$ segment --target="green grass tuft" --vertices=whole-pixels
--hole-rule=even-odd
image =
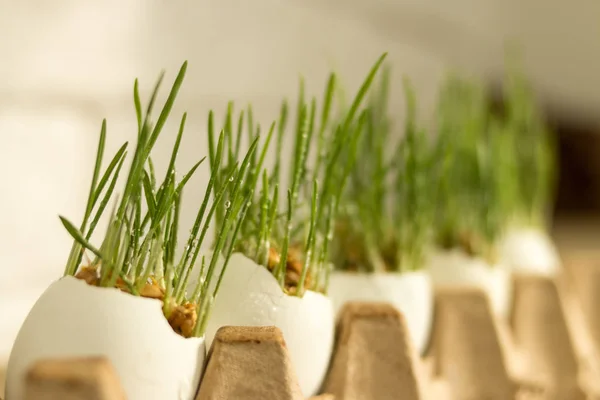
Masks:
[[[74,241],[64,274],[91,279],[88,283],[104,287],[116,287],[131,294],[162,299],[164,315],[172,324],[175,331],[185,336],[203,336],[212,301],[218,288],[212,291],[208,288],[214,279],[221,279],[232,251],[232,246],[227,247],[227,243],[234,243],[252,199],[244,190],[247,174],[256,146],[251,145],[241,165],[237,161],[238,149],[232,150],[230,137],[220,134],[216,151],[211,147],[209,155],[211,162],[219,162],[226,157],[231,166],[223,177],[213,171],[203,200],[181,256],[177,260],[178,238],[183,190],[204,160],[200,160],[178,180],[176,170],[177,158],[188,114],[183,114],[167,168],[162,182],[157,182],[156,172],[150,156],[153,148],[169,116],[185,75],[187,63],[183,63],[155,125],[151,121],[151,115],[163,75],[159,79],[153,91],[144,116],[136,79],[134,86],[134,102],[138,127],[137,142],[124,188],[120,198],[111,214],[107,231],[100,247],[96,248],[89,240],[114,191],[125,157],[127,144],[123,145],[114,156],[99,180],[106,138],[106,121],[102,126],[90,192],[82,224],[79,229],[62,216],[61,221]],[[210,259],[207,269],[204,256],[194,293],[186,293],[187,285],[197,260],[201,246],[216,210],[224,204],[227,211],[216,222],[215,230],[217,234],[216,252]],[[84,249],[91,251],[96,258],[89,265],[80,265]],[[215,276],[219,252],[225,253],[226,261],[219,276]],[[184,318],[191,322],[186,326],[172,322]],[[88,228],[87,224],[97,204],[96,212]],[[212,191],[216,194],[211,203],[210,196]]]

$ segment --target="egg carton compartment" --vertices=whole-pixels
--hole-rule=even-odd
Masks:
[[[507,321],[491,313],[485,294],[474,289],[438,288],[436,293],[435,318],[430,356],[434,359],[433,375],[438,374],[448,379],[455,399],[527,399],[532,398],[554,400],[600,399],[600,375],[598,347],[593,338],[579,299],[585,290],[575,290],[573,277],[566,273],[556,277],[517,274],[513,278],[513,296],[510,317]]]
[[[600,304],[600,261],[596,251],[591,254],[587,253],[577,253],[577,255],[569,257],[566,262],[570,276],[571,285],[567,288],[580,306],[581,314],[585,324],[588,328],[589,338],[594,344],[596,348],[600,349],[600,315],[597,311]]]
[[[270,399],[293,400],[303,398],[281,331],[275,327],[222,327],[217,333],[208,355],[206,367],[196,400],[223,399]]]
[[[434,327],[428,351],[424,358],[418,355],[410,339],[403,315],[390,305],[374,303],[350,303],[343,308],[337,326],[335,349],[323,388],[323,394],[311,399],[332,400],[489,400],[526,399],[561,400],[600,399],[596,385],[600,381],[593,337],[586,328],[586,317],[578,299],[587,295],[563,279],[521,275],[515,277],[512,317],[509,321],[500,320],[491,310],[488,299],[482,291],[468,288],[440,288],[436,290]],[[254,399],[303,400],[281,331],[274,327],[223,327],[218,332],[209,352],[197,400]],[[27,376],[26,400],[126,399],[121,386],[109,361],[101,357],[75,360],[46,360],[34,365]]]
[[[546,377],[546,384],[550,399],[575,399],[598,398],[600,394],[598,387],[600,375],[597,365],[599,360],[596,353],[596,347],[590,339],[589,330],[586,326],[580,306],[566,286],[566,281],[529,275],[516,276],[514,283],[514,305],[510,323],[515,352],[520,352],[523,362],[527,362],[528,369]]]

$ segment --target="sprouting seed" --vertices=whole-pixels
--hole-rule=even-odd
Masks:
[[[171,111],[187,69],[187,61],[181,68],[163,108],[156,122],[151,121],[151,112],[162,77],[152,93],[147,115],[142,115],[136,79],[134,94],[138,124],[137,142],[125,184],[112,213],[104,239],[98,248],[90,242],[89,238],[108,201],[112,199],[113,190],[126,154],[126,144],[119,149],[103,175],[100,174],[106,131],[106,122],[102,127],[86,214],[80,229],[61,217],[64,226],[75,240],[65,268],[65,275],[76,276],[83,256],[83,248],[95,253],[96,258],[93,262],[99,269],[101,286],[114,286],[133,295],[142,295],[150,293],[163,301],[163,312],[167,318],[176,307],[182,307],[187,302],[196,302],[201,298],[210,300],[200,305],[204,315],[209,315],[212,295],[204,285],[214,272],[212,267],[207,273],[202,269],[199,278],[199,285],[192,296],[187,295],[186,280],[194,266],[200,246],[217,207],[222,207],[222,195],[228,192],[229,198],[225,208],[232,209],[231,205],[246,204],[246,194],[238,190],[229,193],[227,189],[239,187],[244,174],[228,173],[218,177],[212,174],[195,223],[183,248],[183,253],[179,262],[174,259],[178,242],[180,207],[184,188],[202,161],[198,163],[177,182],[176,159],[185,124],[186,114],[182,118],[170,161],[162,183],[156,181],[156,176],[150,155]],[[243,221],[244,217],[236,212],[228,212],[225,218],[217,221],[215,231],[224,243],[235,242],[237,233],[229,229],[234,221]],[[223,136],[217,151],[211,146],[209,150],[210,162],[220,162],[223,155]],[[206,320],[199,319],[193,331],[195,336],[202,336]],[[213,191],[221,196],[215,196],[215,203],[208,210],[208,199]],[[208,261],[213,267],[218,256],[216,251]],[[255,148],[251,148],[245,158],[250,158]],[[87,222],[92,215],[92,222],[88,228]],[[234,173],[238,168],[235,163]]]

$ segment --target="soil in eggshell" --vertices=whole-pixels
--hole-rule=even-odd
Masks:
[[[176,333],[186,338],[192,337],[197,320],[197,306],[189,301],[183,304],[174,306],[167,318],[169,324]],[[155,279],[151,278],[148,282],[144,285],[140,291],[139,296],[146,298],[157,299],[164,302],[165,293],[164,289],[160,287]],[[82,267],[74,277],[84,281],[88,284],[94,286],[99,286],[100,280],[100,275],[98,269],[93,267]],[[131,294],[130,290],[122,279],[118,277],[115,287],[124,292]]]
[[[297,294],[298,285],[301,278],[303,266],[302,252],[299,249],[300,245],[294,245],[289,247],[287,255],[285,276],[284,279],[284,289],[287,294],[293,295]],[[268,270],[272,272],[278,267],[281,259],[281,255],[275,248],[271,247],[269,250],[269,255],[267,265]],[[305,278],[304,287],[307,290],[313,290],[313,283],[310,268]]]

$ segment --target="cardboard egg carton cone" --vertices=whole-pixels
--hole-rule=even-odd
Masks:
[[[570,271],[573,282],[571,291],[579,303],[581,311],[583,314],[584,322],[589,332],[589,334],[595,348],[600,350],[600,315],[597,311],[600,306],[600,257],[594,258],[582,257],[572,262]]]
[[[218,330],[209,353],[206,367],[198,395],[197,400],[303,400],[293,366],[290,360],[283,336],[280,330],[275,327],[223,327]]]
[[[515,350],[500,329],[501,325],[491,310],[487,296],[481,290],[468,287],[460,288],[453,287],[436,289],[434,329],[430,351],[434,361],[432,374],[447,380],[452,392],[453,400],[476,400],[545,399],[544,381],[518,376],[511,368],[511,364],[515,364],[513,359],[516,355]]]
[[[122,400],[126,398],[115,371],[109,361],[102,357],[91,357],[87,358],[56,360],[43,360],[34,364],[26,375],[25,400]]]
[[[336,400],[422,400],[426,398],[425,379],[419,357],[412,344],[403,315],[392,306],[384,303],[367,303],[356,302],[346,304],[340,314],[336,335],[336,346],[327,378],[324,386],[325,392],[333,394]],[[440,397],[438,392],[437,400],[445,400],[446,396]]]
[[[554,278],[545,276],[520,274],[514,277],[514,301],[511,322],[515,342],[522,351],[529,369],[541,372],[548,377],[548,399],[567,399],[574,400],[600,397],[600,369],[597,364],[599,359],[589,331],[586,326],[581,307],[571,287],[567,275]]]

